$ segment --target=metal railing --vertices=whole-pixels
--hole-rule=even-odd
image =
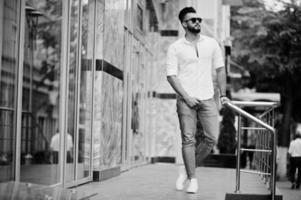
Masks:
[[[236,154],[237,158],[236,171],[236,185],[235,192],[238,193],[240,192],[240,173],[242,172],[246,173],[259,174],[268,186],[271,193],[271,199],[275,200],[276,172],[276,135],[274,127],[274,110],[279,104],[272,102],[247,102],[233,101],[224,103],[226,107],[234,111],[238,115],[237,140],[237,150]],[[243,151],[250,152],[254,152],[254,159],[255,164],[252,170],[241,169],[241,154]],[[252,132],[252,134],[255,134],[255,148],[241,148],[241,141],[242,131]],[[243,110],[240,106],[251,108],[261,108],[264,110],[262,114],[256,117]],[[246,126],[242,127],[242,117],[253,122],[254,126]]]

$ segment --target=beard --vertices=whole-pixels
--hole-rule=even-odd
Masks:
[[[189,27],[190,26],[187,27],[188,31],[190,31],[192,33],[200,33],[201,32],[201,28]]]

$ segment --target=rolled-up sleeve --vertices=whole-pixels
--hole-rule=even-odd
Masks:
[[[217,42],[215,41],[214,40],[214,45],[213,60],[213,65],[214,69],[221,68],[219,67],[224,67],[225,63],[224,65],[224,60],[221,49]]]
[[[166,75],[168,76],[177,75],[178,73],[178,59],[176,55],[176,50],[174,46],[172,44],[168,49],[167,53],[166,64]]]

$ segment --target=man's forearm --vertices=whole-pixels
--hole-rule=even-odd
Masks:
[[[167,76],[167,79],[170,84],[177,94],[181,96],[184,99],[188,106],[192,108],[198,105],[199,104],[199,100],[197,98],[189,96],[188,94],[182,86],[179,80],[176,76]]]
[[[226,94],[226,77],[225,68],[223,67],[219,68],[217,70],[217,81],[220,92],[221,97],[222,96],[225,96]]]
[[[184,98],[185,99],[187,99],[189,97],[187,93],[184,89],[176,76],[167,76],[167,79],[170,84],[177,94]]]

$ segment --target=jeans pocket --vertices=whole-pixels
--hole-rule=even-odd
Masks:
[[[186,103],[184,99],[177,99],[177,111],[178,115],[194,115],[192,114],[196,111],[194,109],[189,107],[187,103]]]

